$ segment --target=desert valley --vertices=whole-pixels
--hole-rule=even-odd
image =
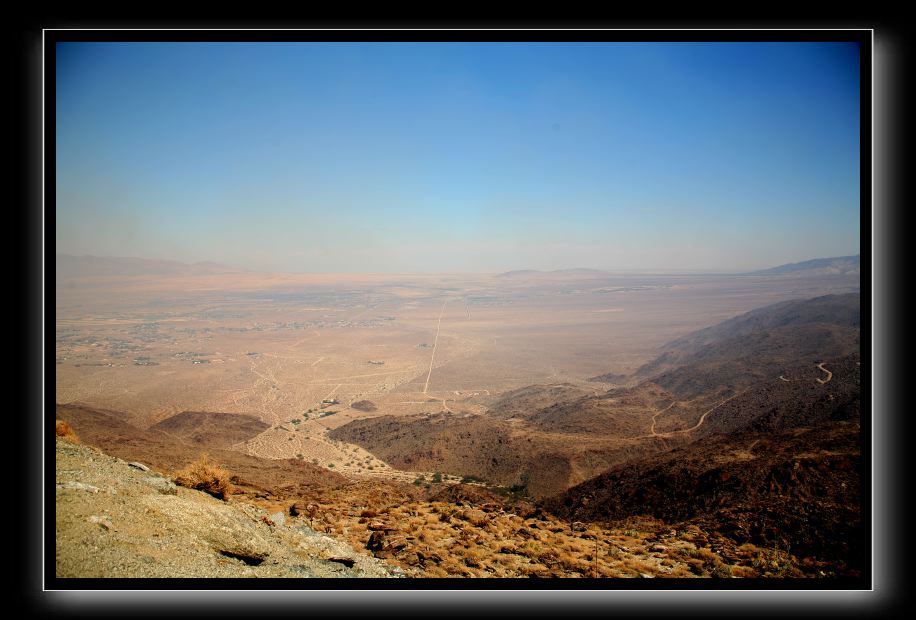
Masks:
[[[244,271],[214,264],[58,255],[56,265],[57,575],[61,577],[154,576],[563,577],[857,577],[866,569],[860,502],[860,277],[858,256],[816,260],[752,273],[616,273],[587,269],[471,274],[302,274]],[[219,492],[187,475],[203,457],[221,477]],[[214,540],[207,519],[238,536]],[[189,557],[182,568],[166,568],[163,557]]]

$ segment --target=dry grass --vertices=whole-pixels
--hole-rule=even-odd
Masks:
[[[62,420],[58,419],[56,421],[56,436],[73,443],[79,444],[80,440],[69,424]]]
[[[329,525],[317,528],[345,539],[357,549],[364,548],[371,533],[368,526],[371,521],[379,521],[391,527],[390,537],[403,537],[407,546],[378,556],[412,574],[425,577],[514,577],[685,578],[776,577],[800,574],[789,565],[788,551],[743,544],[731,544],[700,529],[679,531],[660,521],[644,518],[605,524],[569,524],[549,515],[524,517],[473,504],[363,495],[361,491],[340,489],[322,497],[323,520]]]
[[[176,474],[174,481],[178,485],[202,491],[223,500],[227,499],[232,487],[230,480],[231,476],[230,472],[211,462],[206,454],[202,454],[200,458]]]

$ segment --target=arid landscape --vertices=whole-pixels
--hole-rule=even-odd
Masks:
[[[332,538],[360,558],[371,557],[409,577],[856,577],[865,569],[860,522],[860,275],[857,255],[744,274],[613,273],[587,269],[476,274],[301,274],[243,271],[212,264],[58,255],[56,267],[56,416],[84,443],[117,460],[140,463],[172,481],[204,454],[226,472],[226,493],[213,506],[238,506],[272,540],[250,553],[223,549],[217,575],[258,575],[271,553],[289,563],[295,555],[277,552],[297,530]],[[102,503],[105,493],[80,490],[72,472],[93,473],[90,465],[61,464],[86,457],[58,438],[58,569],[61,576],[112,576],[114,571],[85,556],[69,529],[106,510],[109,518],[89,529],[97,547],[143,536],[135,527],[127,536],[114,505]],[[263,576],[296,576],[296,570],[274,567]],[[169,491],[149,501],[173,501]],[[311,566],[311,576],[333,576]],[[187,574],[208,574],[203,564]]]
[[[872,574],[871,245],[870,132],[873,30],[756,32],[720,40],[713,29],[683,37],[662,30],[635,41],[612,30],[526,37],[436,41],[408,28],[402,41],[353,31],[310,42],[313,30],[212,31],[199,42],[183,31],[119,35],[47,28],[41,30],[45,152],[42,233],[54,231],[55,257],[42,263],[46,320],[47,406],[43,456],[54,456],[53,504],[53,560],[43,562],[45,585],[63,590],[85,586],[81,578],[390,578],[377,590],[450,587],[529,587],[530,578],[554,580],[547,589],[644,589],[618,578],[669,579],[659,589],[869,589]]]

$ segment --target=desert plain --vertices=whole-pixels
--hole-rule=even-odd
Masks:
[[[208,267],[191,273],[59,274],[56,284],[55,396],[58,404],[77,404],[118,412],[135,426],[148,427],[185,410],[254,415],[268,427],[232,449],[267,459],[303,459],[354,479],[373,478],[413,481],[418,472],[400,471],[360,447],[329,437],[329,431],[361,418],[447,412],[469,416],[485,415],[502,394],[528,385],[563,386],[597,394],[616,386],[607,379],[619,374],[621,380],[658,355],[665,342],[759,307],[783,301],[859,290],[859,273],[789,277],[747,274],[612,273],[592,270],[526,271],[491,274],[312,274],[260,273]]]

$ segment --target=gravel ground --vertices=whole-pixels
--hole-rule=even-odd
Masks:
[[[307,527],[286,525],[283,517],[271,520],[265,511],[237,502],[224,502],[198,491],[176,486],[155,471],[146,472],[92,448],[57,439],[56,454],[56,571],[58,577],[353,577],[388,578],[406,575],[399,569]]]

